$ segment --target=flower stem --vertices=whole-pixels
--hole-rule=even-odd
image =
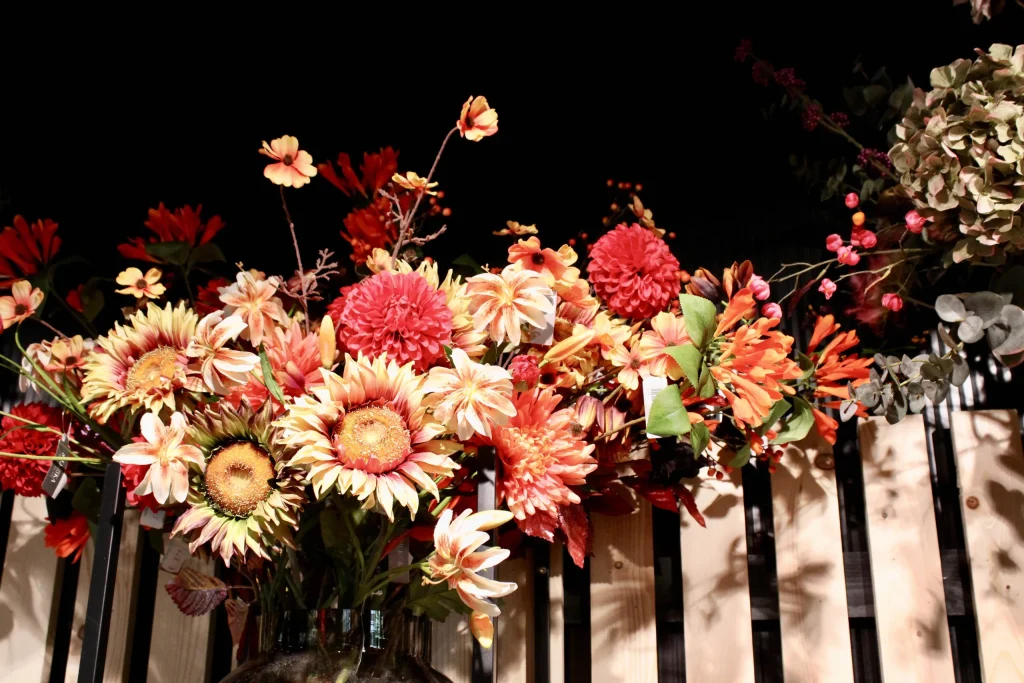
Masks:
[[[597,436],[595,440],[604,438],[605,439],[616,433],[629,427],[646,421],[646,417],[640,417],[625,423],[615,429],[603,433]]]
[[[410,226],[426,191],[419,192],[415,203],[410,211],[402,219],[399,235],[392,253],[392,259],[396,259],[402,245],[411,235]],[[429,186],[443,152],[451,136],[458,130],[458,126],[454,126],[446,135],[430,169],[425,181],[425,186]]]
[[[21,459],[77,462],[98,464],[105,461],[97,458],[88,458],[73,456],[63,457],[59,457],[44,455],[36,455],[4,452],[0,452],[0,457],[8,457]]]
[[[51,281],[49,284],[49,291],[53,293],[51,298],[57,300],[60,305],[85,329],[89,336],[94,337],[98,336],[97,330],[93,326],[83,314],[77,311],[68,304],[66,300],[57,293]]]
[[[67,335],[63,333],[51,324],[46,321],[40,317],[34,317],[30,319],[32,319],[39,323],[53,332],[58,336],[64,339],[68,339]]]
[[[309,331],[309,322],[307,292],[307,285],[294,223],[287,205],[283,185],[279,186],[282,205],[289,227],[296,258],[301,291],[301,302],[304,313],[304,328],[307,335]]]

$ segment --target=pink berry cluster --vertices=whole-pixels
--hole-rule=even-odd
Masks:
[[[871,249],[877,245],[877,237],[875,233],[864,228],[865,215],[861,210],[852,215],[852,229],[848,246],[840,234],[831,234],[826,239],[826,248],[830,251],[836,253],[839,263],[849,266],[856,266],[860,260],[860,255],[855,248]],[[844,202],[849,209],[856,209],[859,204],[859,196],[852,192],[846,195]]]
[[[840,128],[844,129],[849,126],[850,121],[848,115],[843,112],[836,112],[830,115],[830,117],[835,124]]]
[[[816,103],[812,103],[802,110],[801,120],[803,129],[810,132],[815,130],[818,126],[822,117],[822,107]]]
[[[877,170],[873,162],[876,162],[887,168],[891,168],[892,165],[887,153],[871,148],[862,149],[857,158],[857,164],[863,168],[869,170]]]
[[[751,76],[753,81],[757,84],[763,87],[767,87],[770,84],[773,73],[771,65],[769,63],[762,61],[756,61],[751,68]]]
[[[774,76],[775,82],[780,86],[786,89],[791,96],[796,96],[802,93],[806,85],[804,81],[795,76],[794,68],[787,67],[775,71]]]
[[[747,58],[751,55],[753,48],[752,41],[748,39],[742,39],[735,50],[734,57],[735,61],[740,63],[745,62]]]

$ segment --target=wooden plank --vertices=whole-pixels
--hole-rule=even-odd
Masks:
[[[991,683],[997,681],[1024,681],[1024,580],[1020,571],[1024,564],[1024,464],[1017,411],[1012,410],[961,412],[952,414],[952,432],[960,484],[966,543],[971,572],[983,680]]]
[[[738,468],[722,480],[703,479],[691,487],[691,491],[706,520],[707,528],[701,528],[686,512],[680,515],[680,525],[686,672],[688,683],[746,683],[754,680],[753,643],[748,575],[745,517],[741,475]]]
[[[771,479],[783,669],[786,683],[853,683],[853,666],[849,629],[840,518],[832,448],[814,429],[800,444],[789,444],[784,449],[784,455]]]
[[[46,649],[52,609],[56,608],[58,561],[52,549],[45,547],[44,536],[47,513],[45,498],[15,497],[0,590],[0,661],[4,680],[19,681],[41,681],[50,672]]]
[[[651,506],[646,500],[639,500],[637,512],[624,516],[593,515],[594,533],[593,556],[590,560],[590,573],[592,680],[596,683],[655,683],[658,679]]]
[[[134,623],[134,603],[139,564],[141,560],[138,543],[140,510],[134,509],[125,511],[122,523],[122,532],[119,550],[119,569],[116,577],[104,676],[104,683],[120,683],[127,680],[131,634]],[[89,588],[92,572],[94,546],[90,544],[86,548],[81,561],[71,639],[65,678],[66,683],[73,683],[78,680],[80,656],[83,641]]]
[[[431,630],[431,664],[438,671],[444,674],[455,683],[471,683],[472,675],[472,661],[473,645],[467,617],[454,612],[443,622],[433,622]]]
[[[885,680],[903,683],[954,683],[954,676],[923,417],[915,414],[894,425],[888,425],[883,418],[862,419],[858,427],[865,488],[866,519],[881,667]]]
[[[152,636],[147,681],[151,683],[206,683],[211,659],[211,636],[213,620],[213,613],[200,617],[193,617],[183,614],[173,602],[164,587],[175,576],[160,569],[156,590]],[[204,574],[214,575],[214,559],[204,560],[191,556],[184,565]],[[140,601],[147,596],[140,596]]]
[[[564,614],[563,557],[563,545],[557,541],[550,546],[549,577],[549,683],[563,683],[565,667],[564,658],[565,647]]]
[[[508,559],[497,566],[498,581],[515,581],[519,586],[517,590],[502,600],[502,614],[496,619],[495,670],[494,680],[498,683],[526,683],[534,681],[534,618],[533,573],[532,550],[528,550],[525,557]]]

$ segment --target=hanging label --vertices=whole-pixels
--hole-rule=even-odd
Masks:
[[[665,377],[651,376],[646,377],[642,377],[642,386],[644,407],[645,419],[645,426],[649,416],[652,404],[658,393],[667,387],[667,380]],[[664,438],[660,435],[654,434],[648,431],[646,437],[655,439]]]
[[[41,487],[46,494],[52,498],[56,498],[64,488],[68,482],[68,477],[62,462],[53,461],[42,482]]]
[[[153,529],[162,529],[164,525],[166,516],[166,510],[159,510],[155,511],[146,507],[142,512],[140,518],[140,522],[141,526]]]
[[[551,311],[545,314],[544,327],[539,327],[528,326],[529,332],[528,338],[524,341],[528,343],[544,346],[549,346],[553,344],[554,340],[556,311],[558,303],[558,299],[557,295],[554,291],[549,289],[545,294],[545,298],[551,303]]]
[[[179,538],[170,539],[165,542],[165,551],[160,566],[161,569],[172,574],[177,574],[180,570],[190,555],[187,544]]]
[[[389,570],[393,570],[411,563],[411,554],[409,548],[408,537],[402,539],[388,555],[388,566]],[[410,573],[407,571],[392,577],[391,581],[395,583],[408,584],[410,581]]]

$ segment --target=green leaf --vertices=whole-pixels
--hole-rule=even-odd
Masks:
[[[185,264],[189,256],[189,252],[190,248],[188,243],[181,241],[174,242],[163,242],[147,243],[145,247],[148,254],[153,257],[170,264],[179,265]]]
[[[783,444],[798,441],[805,437],[814,423],[812,408],[808,401],[796,396],[793,400],[793,413],[785,423],[771,443],[776,444]]]
[[[800,352],[797,352],[797,360],[802,373],[800,380],[808,379],[814,373],[815,365],[812,359],[806,355]]]
[[[680,365],[687,379],[695,389],[699,386],[700,375],[700,371],[703,361],[702,353],[691,343],[669,347],[664,350]]]
[[[105,304],[105,298],[103,292],[98,288],[99,282],[98,278],[92,278],[85,283],[81,293],[81,299],[83,307],[83,316],[90,322],[94,321],[102,310]]]
[[[101,494],[95,478],[87,477],[78,486],[72,499],[72,507],[93,522],[98,521],[101,501]]]
[[[692,424],[690,434],[690,441],[695,457],[699,457],[710,442],[710,431],[703,422]]]
[[[702,398],[709,398],[715,394],[716,390],[716,385],[714,379],[706,362],[702,362],[700,377],[700,385],[698,388],[698,395]]]
[[[200,263],[219,262],[223,262],[226,260],[222,252],[218,246],[211,241],[194,249],[189,257],[188,261],[189,265]]]
[[[678,385],[670,385],[661,391],[653,401],[647,423],[647,431],[651,434],[662,436],[679,436],[690,432],[691,426],[687,411],[682,403]]]
[[[738,468],[745,466],[749,462],[751,455],[751,449],[749,443],[743,446],[733,457],[728,463],[729,467]]]
[[[263,344],[259,346],[259,354],[264,382],[272,396],[284,405],[284,396],[279,386],[273,376],[272,369]]]
[[[447,345],[443,345],[443,348],[446,359],[451,363],[452,361],[452,347]]]
[[[784,399],[780,399],[774,403],[769,414],[762,423],[760,429],[761,433],[768,430],[786,414],[792,405]]]
[[[699,349],[703,350],[714,334],[716,323],[716,308],[714,303],[707,299],[686,293],[682,293],[679,298],[684,317],[685,325],[687,333],[694,345]]]
[[[462,254],[452,261],[453,265],[471,269],[475,273],[479,273],[486,272],[484,268],[471,256],[468,254]]]

